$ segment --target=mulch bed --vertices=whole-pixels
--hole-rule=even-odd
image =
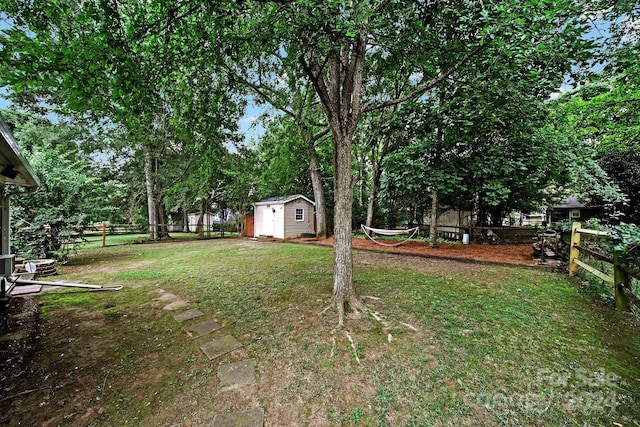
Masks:
[[[480,244],[454,244],[440,243],[437,248],[430,248],[428,243],[409,241],[399,246],[391,247],[379,245],[367,239],[353,238],[352,242],[355,249],[382,251],[391,253],[410,254],[422,256],[468,261],[490,262],[531,266],[536,265],[533,255],[532,245],[512,245],[502,244],[498,245]],[[316,244],[329,246],[333,246],[333,236],[325,239],[307,238],[291,239],[295,242]],[[387,242],[396,243],[391,241]]]

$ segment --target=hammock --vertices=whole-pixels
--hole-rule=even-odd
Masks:
[[[375,243],[380,245],[392,247],[398,246],[403,244],[415,236],[419,233],[419,226],[410,229],[400,230],[392,230],[372,228],[362,224],[361,227],[365,235]],[[391,244],[378,241],[369,234],[372,233],[389,236],[395,236],[405,234],[410,234],[409,237],[399,243]]]

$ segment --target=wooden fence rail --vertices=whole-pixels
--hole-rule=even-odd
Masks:
[[[614,287],[614,297],[616,308],[625,311],[629,310],[630,302],[640,308],[640,299],[635,296],[632,292],[631,283],[631,276],[640,280],[640,274],[636,271],[629,268],[624,262],[624,258],[623,254],[615,250],[612,257],[597,252],[580,245],[580,238],[582,234],[593,236],[597,238],[606,238],[610,237],[608,233],[596,230],[583,229],[580,222],[573,222],[572,229],[569,259],[569,276],[576,276],[580,267]],[[599,260],[613,264],[613,276],[599,270],[579,259],[581,251]]]

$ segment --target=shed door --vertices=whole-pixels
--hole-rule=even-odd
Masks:
[[[274,215],[272,207],[268,206],[263,209],[263,234],[269,236],[274,236]]]

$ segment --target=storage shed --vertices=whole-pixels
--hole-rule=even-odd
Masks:
[[[10,227],[9,200],[11,196],[25,192],[35,192],[40,184],[36,175],[20,149],[4,119],[0,115],[0,299],[4,299],[11,290],[12,285],[4,279],[13,273],[14,267],[15,255],[10,253]]]
[[[315,233],[315,202],[302,195],[297,194],[289,196],[267,198],[259,201],[254,204],[254,237],[264,236],[282,239],[299,237],[304,234],[311,234]]]

